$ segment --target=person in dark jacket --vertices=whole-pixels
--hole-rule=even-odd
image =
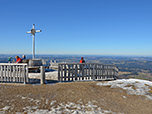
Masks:
[[[26,56],[24,55],[23,54],[21,59],[24,60],[26,59]]]
[[[81,59],[79,63],[85,63],[85,61],[83,57],[81,57]]]

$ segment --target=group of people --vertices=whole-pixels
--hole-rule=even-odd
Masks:
[[[15,56],[16,60],[15,64],[16,63],[21,63],[23,62],[21,61],[26,59],[26,56],[24,55],[22,55],[21,59],[19,56]],[[85,61],[83,57],[82,56],[79,62],[80,63],[85,63]],[[9,64],[11,61],[12,57],[9,57],[8,60]]]
[[[26,56],[24,54],[21,59],[19,56],[14,57],[16,58],[16,62],[14,63],[22,63],[22,60],[26,59]],[[85,63],[85,61],[83,57],[81,57],[81,59],[79,63]]]
[[[22,60],[26,59],[26,56],[24,55],[23,54],[21,59],[19,56],[15,56],[16,60],[15,64],[16,63],[22,63]]]
[[[19,56],[15,56],[16,61],[14,62],[17,63],[21,63],[23,62],[21,61],[26,59],[26,56],[24,55],[22,55],[21,59]],[[8,60],[9,63],[11,63],[11,61],[12,57],[9,57]]]

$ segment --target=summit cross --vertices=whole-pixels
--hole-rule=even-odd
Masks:
[[[33,28],[29,31],[26,33],[29,33],[33,35],[33,57],[31,58],[35,59],[35,33],[40,32],[42,32],[42,30],[35,30],[35,24],[33,24]]]

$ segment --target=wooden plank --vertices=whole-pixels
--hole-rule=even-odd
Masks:
[[[95,65],[95,79],[97,79],[97,69],[98,65],[96,63]]]
[[[9,80],[11,83],[11,66],[9,64]]]
[[[97,75],[97,79],[100,79],[100,74],[99,76],[100,72],[100,64],[98,64],[98,68],[97,71],[98,69],[97,73],[98,71]]]
[[[89,64],[89,79],[92,80],[92,66],[93,65]]]
[[[61,69],[60,68],[61,72],[61,81],[63,81],[63,65],[60,65]]]
[[[68,81],[70,81],[70,74],[71,70],[70,65],[68,65]]]
[[[26,73],[26,71],[25,71],[27,66],[24,66],[23,64],[22,69],[21,76],[22,74],[21,78],[22,76],[21,81],[23,84],[24,82],[24,77]]]
[[[111,70],[109,68],[108,72],[109,70],[108,75],[109,80],[111,77]]]
[[[86,76],[85,72],[86,68],[85,69],[85,64],[84,62],[83,69],[83,79],[86,80]]]
[[[97,67],[96,70],[96,79],[99,79],[99,64],[97,64],[96,67]]]
[[[3,77],[4,75],[4,81],[6,81],[6,65],[4,65],[4,72]]]
[[[101,79],[100,74],[100,70],[101,72],[100,67],[101,67],[99,63],[98,66],[98,79]]]
[[[0,63],[0,65],[4,65],[2,66],[7,65],[14,66],[19,65],[17,66],[27,65],[27,63],[18,63],[20,64],[14,63]]]
[[[111,73],[112,75],[111,70],[113,69],[109,69],[109,78],[112,79],[112,76]]]
[[[82,74],[82,80],[84,80],[84,68],[83,64],[81,64]]]
[[[21,82],[21,66],[17,66],[19,67],[19,82]]]
[[[106,70],[107,74],[106,72],[107,78],[108,80],[109,78],[109,73],[108,66],[106,66]]]
[[[22,73],[21,69],[22,71],[21,66],[17,66],[19,67],[19,75],[18,73],[19,77],[19,81],[21,84],[21,71]]]
[[[19,82],[19,66],[16,66],[16,82]]]
[[[104,80],[105,78],[105,66],[103,64],[102,76]]]
[[[4,64],[2,67],[2,81],[4,81],[4,74],[5,76],[4,68]]]
[[[75,80],[77,80],[78,74],[78,67],[79,66],[75,65]]]
[[[40,69],[41,71],[40,75],[41,73],[41,75],[40,81],[41,79],[40,83],[42,84],[45,84],[45,67],[43,66],[39,67],[42,69]]]
[[[60,72],[61,72],[60,65],[59,63],[58,68],[58,81],[61,81],[61,77]]]
[[[111,78],[114,79],[113,72],[113,67],[111,67]]]
[[[106,79],[110,78],[109,77],[108,73],[109,73],[108,67],[106,65]]]
[[[66,81],[67,77],[67,69],[66,65],[62,65],[64,66],[64,81]]]
[[[93,79],[95,82],[95,65],[93,65]]]
[[[0,66],[0,83],[2,81],[3,75],[3,68],[4,67]]]
[[[107,69],[105,65],[104,67],[104,78],[106,81],[107,77]]]
[[[72,63],[71,67],[72,69],[71,68],[72,78],[72,82],[74,77],[73,75],[74,71],[74,67]]]
[[[13,75],[12,77],[13,70],[13,66],[10,66],[10,82],[14,81],[13,80]]]
[[[88,66],[88,73],[87,71],[89,81],[90,79],[90,64],[88,64],[87,68]]]
[[[100,65],[100,71],[99,76],[100,74],[100,79],[102,79],[102,65]]]
[[[90,74],[89,72],[90,78],[91,81],[93,79],[93,75],[92,70],[93,72],[93,67],[91,63],[89,66]]]
[[[102,65],[100,65],[100,79],[102,79]]]
[[[24,66],[21,66],[21,82],[24,83],[24,74],[23,76],[24,72]]]
[[[25,69],[25,67],[28,67],[23,65],[22,67],[21,76],[21,82],[24,83],[24,76],[26,72]]]
[[[23,79],[23,66],[21,66],[20,75],[20,82],[24,83],[22,82],[24,82]]]
[[[25,66],[26,73],[25,76],[25,80],[26,82],[23,83],[25,84],[30,82],[28,76],[28,71],[29,73],[28,68],[29,67]]]
[[[99,73],[100,69],[99,68],[99,63],[97,66],[97,74],[96,79],[101,79],[99,77]]]
[[[9,80],[11,83],[11,66],[9,64]]]
[[[109,76],[112,80],[112,67],[110,67],[109,72],[110,76]]]
[[[80,63],[78,66],[79,67],[79,71],[78,75],[79,73],[79,78],[77,79],[81,80],[81,72],[82,72],[80,67]]]
[[[9,82],[10,82],[9,71],[9,64],[7,67],[7,74],[6,81]]]
[[[23,67],[22,71],[23,69],[22,74],[22,81],[24,84],[24,78],[26,74],[26,66],[21,66]]]
[[[88,64],[85,64],[85,68],[84,66],[85,70],[85,74],[84,74],[86,78],[84,79],[88,80],[88,72],[87,74],[88,70]]]
[[[100,64],[99,76],[100,79],[102,79],[101,73],[102,69],[102,66]]]
[[[113,80],[113,70],[111,68],[111,77]]]
[[[16,80],[15,75],[16,70],[15,72],[15,66],[13,66],[13,76],[12,74],[13,78],[13,82],[15,82],[15,78]]]

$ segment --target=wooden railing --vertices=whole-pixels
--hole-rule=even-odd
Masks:
[[[67,64],[66,62],[66,64],[62,63],[64,64],[59,64],[58,67],[58,81],[69,81],[86,80],[111,80],[116,78],[118,73],[118,70],[115,65],[107,65],[92,63],[84,63],[80,64],[80,63]]]
[[[4,82],[5,84],[5,82],[14,83],[27,83],[29,82],[28,75],[28,71],[27,64],[23,64],[9,63],[0,63],[0,82]]]

